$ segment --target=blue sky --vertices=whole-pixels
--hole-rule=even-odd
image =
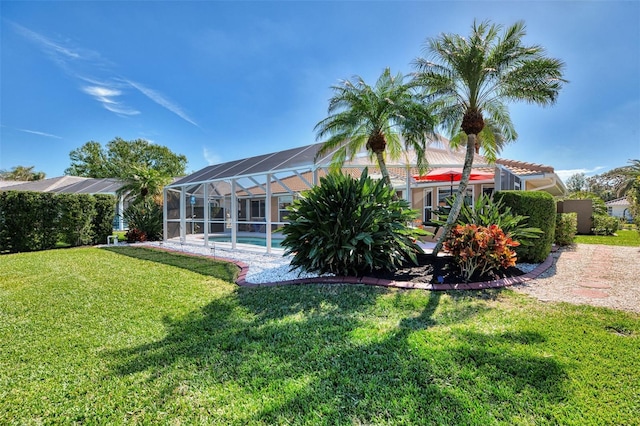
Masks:
[[[188,173],[214,163],[315,143],[314,125],[325,117],[332,85],[358,74],[372,84],[386,66],[406,74],[412,71],[411,61],[421,55],[425,40],[443,33],[468,34],[473,20],[489,20],[506,26],[523,19],[528,27],[525,43],[545,46],[548,55],[565,61],[568,81],[555,106],[545,108],[524,104],[512,104],[509,109],[520,139],[503,150],[501,157],[551,165],[564,177],[579,172],[598,174],[640,158],[640,1],[530,1],[524,2],[348,1],[128,2],[16,2],[0,1],[1,31],[0,108],[0,170],[20,165],[31,166],[51,177],[59,176],[70,165],[69,152],[92,140],[105,144],[117,136],[127,140],[142,138],[188,156]]]

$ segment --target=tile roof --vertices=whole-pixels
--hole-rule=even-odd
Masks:
[[[605,203],[608,206],[629,206],[630,204],[626,197],[622,197],[617,199],[611,200]]]

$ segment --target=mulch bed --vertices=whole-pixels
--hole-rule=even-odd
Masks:
[[[463,278],[460,274],[458,267],[451,256],[433,256],[429,254],[422,254],[418,256],[418,266],[411,263],[405,265],[394,272],[382,271],[378,271],[368,275],[376,278],[400,281],[436,284],[440,283],[449,284],[456,284],[465,282]],[[525,274],[521,270],[515,267],[502,270],[490,272],[484,276],[474,276],[469,282],[480,282],[519,276]]]

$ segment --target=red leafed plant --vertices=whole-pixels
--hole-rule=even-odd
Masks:
[[[485,227],[472,224],[465,225],[458,225],[453,228],[444,243],[444,250],[454,256],[456,262],[461,269],[461,273],[467,282],[475,275],[481,277],[492,271],[515,266],[516,260],[516,252],[511,249],[521,244],[511,239],[496,224]]]

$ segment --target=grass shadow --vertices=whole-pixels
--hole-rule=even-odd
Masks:
[[[111,246],[107,247],[102,247],[103,250],[141,260],[149,261],[183,269],[203,275],[217,278],[234,283],[239,273],[239,268],[235,265],[229,262],[212,259],[204,256],[197,256],[172,252],[146,247],[118,246]]]
[[[442,292],[418,293],[363,286],[320,285],[249,289],[240,288],[177,320],[165,318],[166,336],[160,341],[108,353],[113,370],[118,375],[143,374],[161,388],[156,399],[167,405],[180,396],[179,387],[186,385],[208,391],[188,399],[194,410],[207,406],[235,406],[235,410],[215,410],[209,419],[215,423],[265,424],[306,423],[355,424],[367,423],[424,424],[482,424],[513,420],[510,416],[525,412],[530,399],[520,403],[516,395],[526,389],[536,399],[554,402],[562,399],[565,374],[556,361],[519,350],[520,346],[541,342],[542,336],[511,334],[487,334],[454,330],[452,341],[438,328],[444,323],[460,323],[485,312],[480,306],[445,318],[438,313],[444,296]],[[413,313],[413,318],[400,319],[395,327],[381,328],[391,313],[385,303],[398,306],[400,314]],[[504,413],[493,408],[497,401],[509,409]],[[487,389],[477,384],[486,383]]]

